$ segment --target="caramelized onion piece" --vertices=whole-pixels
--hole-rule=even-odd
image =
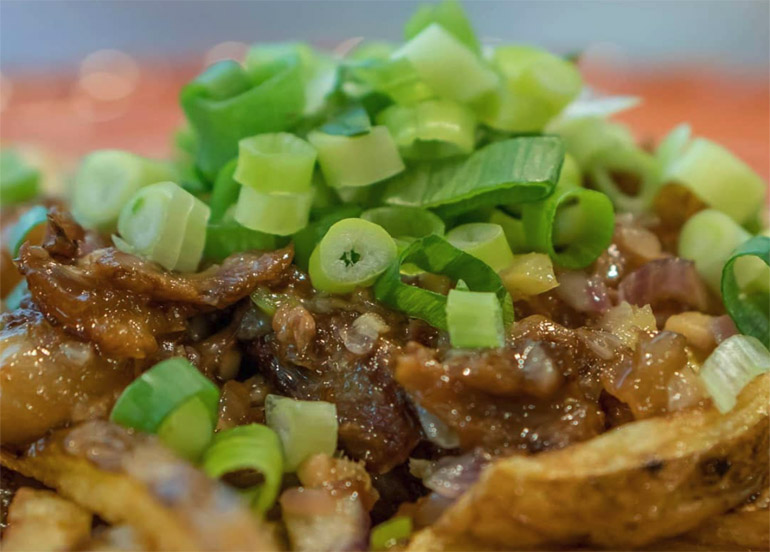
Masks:
[[[709,311],[710,307],[709,296],[705,285],[698,275],[693,262],[679,258],[666,258],[649,262],[623,279],[618,288],[620,301],[625,301],[638,306],[651,305],[659,325],[663,325],[670,315],[688,310]]]

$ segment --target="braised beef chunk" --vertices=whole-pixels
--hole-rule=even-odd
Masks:
[[[516,323],[511,338],[511,344],[505,348],[485,351],[453,351],[445,352],[410,343],[396,365],[396,379],[417,403],[435,415],[457,433],[463,450],[480,447],[494,454],[518,450],[531,452],[562,447],[594,436],[604,430],[604,417],[599,401],[601,386],[598,380],[599,369],[608,362],[587,346],[582,336],[540,316],[533,316]]]
[[[69,333],[97,345],[104,354],[134,358],[146,358],[158,350],[158,337],[186,330],[186,318],[207,309],[224,308],[244,297],[259,284],[278,278],[291,262],[291,249],[262,254],[256,252],[233,255],[220,266],[195,275],[181,275],[164,271],[155,264],[121,252],[109,247],[93,251],[83,256],[84,232],[73,221],[51,217],[49,221],[49,236],[42,247],[25,244],[21,250],[19,268],[26,277],[32,298],[46,318]]]
[[[341,446],[354,458],[365,461],[369,469],[379,473],[386,472],[405,461],[420,438],[419,425],[405,394],[393,380],[392,371],[407,334],[418,332],[405,318],[378,305],[366,291],[356,292],[346,299],[315,294],[308,286],[303,275],[297,273],[275,291],[283,302],[273,317],[273,332],[254,340],[248,350],[256,358],[258,370],[266,376],[279,393],[299,399],[322,400],[336,404],[340,425],[339,430]]]

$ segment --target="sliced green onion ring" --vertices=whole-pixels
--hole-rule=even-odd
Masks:
[[[513,321],[513,312],[509,297],[498,275],[490,266],[473,256],[457,248],[440,236],[430,235],[413,242],[401,253],[399,257],[377,281],[374,287],[375,296],[380,301],[403,313],[415,318],[419,318],[440,329],[447,330],[446,311],[446,296],[429,290],[409,285],[401,281],[401,267],[406,264],[413,264],[427,272],[446,275],[456,281],[463,280],[468,286],[470,290],[491,292],[495,294],[502,305],[505,327]]]
[[[242,139],[239,144],[238,164],[233,178],[238,182],[251,187],[262,193],[282,192],[289,193],[304,193],[310,190],[316,155],[315,149],[304,140],[292,134],[283,132],[262,134]]]
[[[460,104],[446,100],[431,100],[411,106],[394,105],[387,108],[378,115],[378,122],[389,129],[404,158],[411,159],[439,159],[472,152],[475,144],[476,121],[473,112]]]
[[[115,150],[100,150],[92,153],[84,158],[75,176],[72,203],[73,216],[81,225],[107,233],[114,232],[122,209],[141,188],[154,183],[176,179],[174,172],[169,165],[143,158],[125,151]]]
[[[390,177],[404,170],[404,165],[392,136],[386,126],[375,126],[366,134],[352,137],[328,134],[318,131],[313,131],[308,135],[308,139],[318,151],[318,159],[325,179],[328,185],[334,188],[347,188],[367,186]]]
[[[459,1],[455,0],[445,0],[439,3],[421,5],[407,22],[404,27],[404,38],[409,40],[420,33],[423,29],[436,22],[453,35],[467,47],[474,52],[478,54],[481,50],[479,43],[465,12]]]
[[[379,225],[360,219],[351,218],[340,221],[331,226],[311,256],[309,267],[311,280],[317,289],[333,293],[347,293],[358,287],[369,287],[393,262],[397,256],[397,247],[391,236]]]
[[[398,516],[379,524],[372,529],[370,537],[370,550],[377,552],[382,552],[391,548],[408,539],[412,532],[412,518],[405,516]]]
[[[702,366],[699,375],[718,410],[722,413],[728,412],[736,405],[738,396],[748,383],[763,373],[770,371],[770,353],[757,338],[746,335],[735,335],[728,338],[718,345]]]
[[[266,424],[278,434],[282,444],[284,456],[284,472],[295,472],[303,461],[316,454],[334,455],[337,445],[338,424],[337,420],[336,407],[333,403],[321,401],[306,401],[270,394],[266,398],[265,408]]]
[[[693,260],[697,271],[714,292],[720,294],[723,268],[733,251],[739,246],[750,239],[751,235],[726,214],[714,209],[707,209],[694,214],[682,227],[678,242],[678,252],[681,257]],[[735,272],[738,287],[743,290],[753,281],[770,280],[770,269],[759,259],[753,256],[736,259]]]
[[[201,259],[205,245],[206,227],[210,212],[208,206],[173,182],[162,182],[141,188],[128,202],[121,211],[118,223],[119,236],[112,239],[118,247],[134,254],[140,255],[159,263],[168,270],[195,271]]]
[[[530,251],[527,241],[523,223],[520,216],[514,216],[500,209],[494,209],[490,216],[488,222],[501,226],[511,249],[516,254]]]
[[[765,202],[766,193],[766,183],[746,164],[720,145],[702,138],[697,138],[685,149],[684,153],[671,163],[664,175],[665,181],[678,183],[687,187],[710,207],[723,211],[740,224],[747,222]]]
[[[614,230],[614,212],[609,198],[600,192],[581,188],[558,189],[544,201],[522,205],[522,220],[528,243],[532,250],[548,254],[556,264],[566,268],[582,268],[591,264],[610,244]]]
[[[513,254],[506,238],[503,228],[499,225],[491,223],[468,223],[451,229],[445,237],[452,245],[482,260],[497,272],[507,267],[513,260]]]
[[[3,148],[0,152],[0,196],[4,204],[20,203],[32,199],[38,195],[40,183],[40,172],[28,164],[16,150]]]
[[[42,206],[34,206],[21,215],[15,225],[9,230],[8,241],[8,249],[12,257],[16,257],[22,244],[27,240],[30,233],[37,227],[46,223],[48,210]]]
[[[264,483],[245,491],[244,495],[251,498],[252,507],[260,514],[264,514],[274,504],[280,488],[283,471],[283,461],[279,437],[273,430],[266,426],[258,424],[250,424],[232,428],[216,434],[213,441],[204,454],[202,461],[202,467],[206,474],[216,479],[230,473],[246,470],[255,470],[263,475]]]
[[[410,207],[386,206],[366,210],[359,217],[382,227],[394,238],[409,241],[432,234],[443,235],[445,230],[445,225],[442,219],[433,213],[424,209]]]
[[[470,101],[493,89],[498,84],[498,77],[483,61],[447,30],[436,22],[424,29],[393,54],[393,58],[406,58],[412,64],[423,81],[440,96],[461,102]]]
[[[240,190],[241,184],[235,180],[234,175],[237,168],[238,160],[236,157],[221,168],[213,185],[209,204],[211,211],[211,222],[217,222],[222,220],[230,207],[236,203]]]
[[[411,105],[435,97],[435,93],[425,84],[416,70],[408,60],[401,59],[368,60],[347,64],[346,71],[352,82],[347,82],[346,90],[352,85],[362,86],[366,89],[382,94],[390,98],[395,102],[402,105]]]
[[[157,429],[157,435],[163,443],[183,457],[191,461],[197,461],[213,438],[216,421],[211,418],[208,406],[198,397],[194,396],[178,407],[166,417]]]
[[[446,317],[450,341],[453,347],[466,348],[500,347],[504,345],[504,327],[501,303],[493,292],[478,292],[453,289],[448,292],[446,308]]]
[[[4,300],[5,309],[9,311],[15,310],[19,308],[23,299],[29,295],[29,291],[26,279],[22,279],[6,296]]]
[[[493,128],[516,132],[539,132],[567,106],[581,92],[582,80],[576,66],[572,63],[541,49],[529,46],[511,45],[496,48],[493,55],[493,62],[503,75],[503,83],[493,94],[483,97],[477,103],[476,108],[482,121]]]
[[[741,333],[754,337],[761,341],[766,347],[770,347],[770,295],[766,291],[750,292],[741,290],[739,286],[735,268],[736,263],[739,259],[752,256],[760,259],[766,265],[770,266],[770,237],[756,236],[738,247],[727,261],[723,269],[721,287],[723,300],[725,307]]]
[[[317,245],[332,225],[341,220],[348,218],[353,218],[358,216],[362,210],[360,206],[349,204],[332,207],[325,211],[323,215],[317,215],[318,218],[297,233],[293,235],[292,239],[294,243],[295,252],[294,261],[300,268],[307,271],[310,257]]]
[[[193,398],[199,399],[212,426],[216,424],[218,412],[219,389],[185,358],[175,357],[163,361],[155,365],[132,382],[119,397],[110,415],[110,420],[121,425],[147,433],[156,433],[168,416]]]
[[[234,219],[244,227],[261,232],[281,236],[286,236],[296,233],[307,225],[313,198],[313,191],[295,194],[281,193],[262,193],[249,186],[242,186],[239,194],[234,213]]]

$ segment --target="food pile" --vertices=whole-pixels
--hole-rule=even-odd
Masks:
[[[656,145],[642,146],[610,116],[636,99],[597,97],[584,85],[574,62],[529,45],[482,46],[458,2],[422,6],[406,24],[403,45],[364,41],[341,57],[298,43],[254,45],[243,63],[228,59],[212,65],[180,91],[186,125],[175,134],[175,158],[160,161],[117,150],[98,150],[82,159],[67,197],[45,196],[39,173],[14,149],[2,152],[2,312],[0,319],[0,454],[3,470],[2,518],[5,549],[296,550],[655,548],[767,549],[769,543],[770,241],[766,215],[767,184],[736,156],[682,124]]]

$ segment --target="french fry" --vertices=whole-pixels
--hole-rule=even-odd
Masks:
[[[132,433],[109,422],[92,421],[56,433],[32,446],[29,453],[19,457],[7,451],[0,451],[0,464],[40,481],[76,503],[89,509],[110,523],[131,525],[154,549],[187,551],[202,550],[252,550],[267,551],[277,549],[272,533],[245,505],[237,494],[172,454],[152,437]]]
[[[22,487],[16,493],[10,506],[8,517],[8,524],[2,544],[4,552],[51,552],[70,549],[87,540],[91,531],[92,513],[51,491]]]
[[[770,374],[764,374],[749,385],[740,396],[737,406],[724,416],[713,408],[686,411],[673,415],[630,423],[589,441],[560,450],[526,457],[518,456],[499,460],[486,469],[477,483],[442,515],[436,524],[415,535],[408,550],[519,549],[585,545],[608,548],[639,547],[705,526],[694,533],[698,539],[730,539],[732,534],[759,521],[760,515],[727,519],[718,529],[706,522],[743,503],[751,495],[767,487],[768,473]]]

